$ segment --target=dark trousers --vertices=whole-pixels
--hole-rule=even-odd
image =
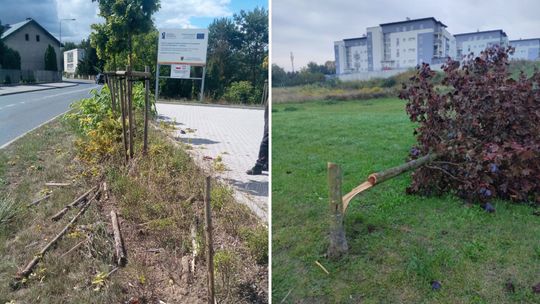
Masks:
[[[265,119],[264,128],[264,132],[262,140],[260,146],[258,157],[256,164],[256,165],[261,166],[268,165],[268,156],[269,152],[268,141],[269,137],[268,132],[268,103],[265,108],[264,119]]]

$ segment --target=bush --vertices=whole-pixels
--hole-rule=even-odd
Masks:
[[[226,101],[234,103],[255,103],[256,101],[253,87],[249,81],[240,81],[236,82],[233,82],[226,90],[223,97]]]
[[[120,147],[122,140],[122,129],[119,111],[113,112],[112,108],[110,91],[106,85],[99,91],[94,89],[91,92],[92,97],[83,99],[71,105],[73,111],[64,116],[66,120],[72,124],[81,137],[76,142],[80,158],[90,163],[97,164],[104,158],[114,154]],[[140,82],[133,85],[133,99],[134,115],[138,114],[140,117],[145,105],[145,91],[144,87]],[[140,132],[142,129],[143,120],[135,118],[136,125],[135,129]],[[155,106],[151,106],[151,115],[155,113]],[[152,96],[150,104],[154,104]]]
[[[240,233],[242,238],[245,242],[252,256],[253,256],[257,263],[263,265],[268,263],[268,230],[263,226],[259,226],[252,230],[245,228],[242,229]]]
[[[484,203],[496,197],[518,201],[535,201],[540,205],[540,126],[539,122],[540,118],[540,73],[536,72],[528,79],[523,73],[517,80],[511,79],[508,67],[508,56],[513,52],[512,48],[505,49],[496,46],[487,49],[477,58],[468,57],[461,67],[459,62],[450,60],[443,66],[444,74],[442,84],[450,89],[444,93],[437,92],[433,83],[434,72],[425,64],[418,68],[416,74],[400,94],[400,98],[408,100],[406,108],[411,120],[419,125],[415,131],[418,143],[411,151],[412,158],[429,153],[436,153],[439,158],[432,164],[414,171],[412,184],[408,190],[413,193],[432,194],[440,194],[451,191],[456,191],[458,195],[471,201],[479,201]]]
[[[234,278],[234,274],[235,274],[238,267],[238,260],[236,255],[233,251],[222,249],[224,250],[217,250],[214,256],[214,270],[217,275],[220,279],[221,285],[228,297],[231,290],[231,282]]]

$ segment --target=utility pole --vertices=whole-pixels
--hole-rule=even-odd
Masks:
[[[295,69],[294,71],[294,56],[292,51],[291,50],[290,55],[292,69],[292,73],[294,73]]]

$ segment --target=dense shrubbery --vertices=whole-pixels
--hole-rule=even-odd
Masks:
[[[112,108],[110,91],[106,85],[99,91],[95,89],[91,91],[92,97],[83,99],[71,105],[74,110],[65,115],[65,119],[71,123],[80,135],[80,137],[76,142],[80,158],[90,163],[97,164],[105,158],[117,155],[120,155],[120,151],[122,139],[122,131],[121,118],[118,110],[113,112]],[[136,126],[136,137],[142,130],[142,115],[144,107],[145,90],[143,84],[137,83],[133,87],[133,103]],[[155,107],[151,106],[152,113],[155,113]],[[153,105],[153,98],[151,102]]]
[[[237,81],[239,82],[234,82],[230,84],[230,85],[226,90],[223,97],[226,101],[233,103],[241,103],[245,104],[250,103],[256,103],[256,96],[259,96],[254,91],[253,87],[249,81]]]
[[[540,73],[536,72],[529,78],[523,74],[516,79],[511,79],[508,67],[508,56],[514,50],[493,47],[485,50],[477,59],[469,56],[460,68],[460,62],[450,60],[445,64],[442,84],[450,89],[443,93],[437,92],[432,80],[435,74],[426,63],[420,67],[401,93],[400,98],[408,100],[406,108],[411,120],[419,125],[415,131],[418,143],[411,151],[412,158],[429,153],[435,153],[439,156],[437,161],[414,172],[412,184],[408,191],[425,194],[439,194],[455,190],[459,196],[471,201],[486,202],[496,197],[518,201],[534,201],[540,205],[540,101]]]

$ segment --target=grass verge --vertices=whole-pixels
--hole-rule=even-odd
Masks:
[[[351,202],[345,218],[345,224],[349,247],[349,255],[337,262],[326,260],[328,200],[326,163],[330,161],[340,164],[344,173],[343,192],[349,191],[371,173],[403,163],[414,140],[413,128],[404,111],[404,103],[396,98],[346,102],[324,101],[300,104],[274,105],[273,110],[272,217],[272,299],[279,304],[286,297],[285,303],[539,303],[540,295],[534,294],[531,287],[539,283],[540,263],[540,217],[533,215],[533,207],[500,201],[495,203],[497,210],[496,214],[488,214],[477,206],[468,206],[454,196],[436,197],[424,197],[405,195],[405,189],[410,182],[408,173],[371,189]],[[442,288],[437,291],[432,290],[431,281],[441,281]],[[324,265],[331,274],[324,273],[315,261]]]
[[[193,252],[191,228],[195,221],[197,243],[203,248],[202,219],[202,182],[205,174],[197,167],[181,147],[175,147],[161,132],[153,130],[150,135],[150,148],[148,157],[135,158],[127,167],[123,165],[120,157],[113,156],[97,163],[89,163],[80,159],[76,147],[77,137],[71,125],[61,120],[55,120],[18,140],[0,153],[0,208],[7,207],[8,220],[0,223],[0,303],[122,303],[135,298],[141,303],[155,303],[160,300],[169,303],[205,303],[206,289],[204,250],[196,258],[196,271],[190,274],[183,263]],[[225,186],[213,181],[214,192],[221,194],[215,203],[221,208],[214,208],[214,249],[228,249],[237,259],[237,267],[229,271],[227,287],[217,283],[217,294],[220,301],[226,298],[235,303],[265,303],[268,297],[267,282],[267,261],[259,262],[259,257],[241,231],[265,229],[254,215],[242,205],[236,203]],[[14,274],[75,215],[76,211],[70,211],[59,223],[51,222],[50,217],[76,197],[103,179],[110,187],[109,199],[93,204],[55,248],[47,254],[22,289],[12,290],[9,286]],[[119,212],[129,263],[107,279],[103,276],[114,268],[113,241],[108,214],[112,208]],[[30,202],[50,192],[52,196],[35,207],[26,207]],[[70,186],[59,188],[46,187],[45,182],[71,182]],[[61,256],[86,237],[90,240],[67,255]]]

